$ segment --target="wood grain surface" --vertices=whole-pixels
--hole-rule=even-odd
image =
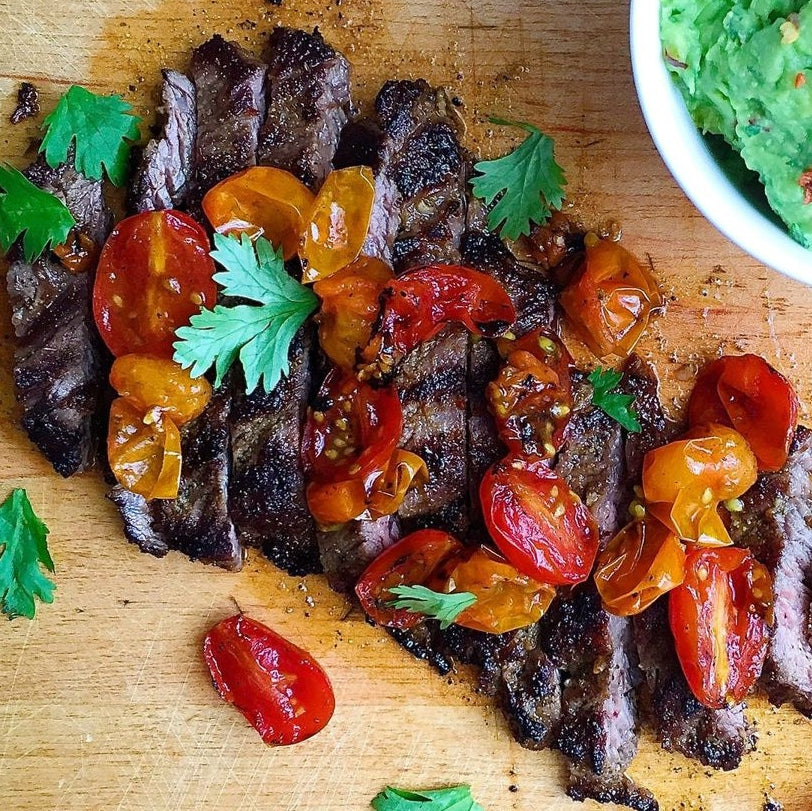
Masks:
[[[442,679],[404,653],[315,577],[288,579],[254,554],[238,576],[189,562],[176,553],[157,561],[126,543],[102,482],[93,474],[62,481],[33,449],[20,429],[12,392],[8,303],[0,301],[0,496],[23,485],[49,527],[58,588],[55,605],[41,607],[35,621],[0,622],[0,810],[57,809],[263,809],[267,811],[360,811],[387,782],[421,788],[467,780],[487,811],[575,808],[564,794],[564,766],[559,754],[522,751],[489,701],[473,694],[469,672]],[[71,82],[122,93],[152,122],[160,65],[184,68],[191,48],[216,31],[259,50],[275,22],[318,27],[353,61],[356,96],[367,104],[384,78],[425,76],[463,99],[470,147],[491,155],[508,144],[484,123],[489,112],[533,121],[555,137],[569,181],[569,197],[589,222],[620,221],[626,246],[652,261],[670,298],[668,312],[653,328],[643,347],[655,359],[676,409],[697,364],[721,348],[760,352],[796,382],[806,408],[810,400],[812,292],[749,259],[712,229],[684,197],[655,152],[636,104],[627,49],[627,3],[605,0],[283,0],[281,5],[253,0],[0,0],[0,159],[24,165],[39,123],[7,124],[20,80],[36,82],[46,111]],[[239,715],[222,703],[211,687],[199,650],[206,629],[238,607],[314,652],[332,677],[338,703],[333,723],[315,739],[291,748],[267,749]],[[662,808],[759,811],[769,794],[791,811],[812,809],[812,725],[791,710],[775,711],[758,696],[749,702],[760,733],[758,749],[735,774],[716,773],[663,750],[645,733],[631,775],[658,795]]]

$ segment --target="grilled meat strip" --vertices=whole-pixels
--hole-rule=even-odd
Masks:
[[[92,467],[95,461],[97,444],[96,415],[109,367],[108,355],[96,331],[91,306],[95,267],[82,272],[72,273],[50,253],[31,263],[27,263],[16,248],[11,254],[11,263],[6,280],[16,341],[14,356],[14,377],[16,397],[23,410],[22,424],[29,437],[62,476],[68,476]],[[87,179],[67,164],[52,170],[41,158],[25,172],[33,183],[58,197],[67,205],[77,222],[79,230],[101,247],[112,225],[112,215],[103,198],[101,182]]]
[[[744,510],[732,516],[732,535],[736,544],[750,549],[757,558],[767,566],[773,576],[775,625],[762,676],[762,681],[772,702],[777,705],[791,703],[804,714],[812,718],[812,614],[809,609],[812,602],[812,431],[800,426],[796,432],[787,462],[780,472],[761,475],[756,484],[743,498]]]
[[[350,98],[349,64],[344,56],[327,45],[317,29],[311,33],[279,26],[271,35],[267,51],[268,69],[266,78],[267,114],[259,135],[258,164],[278,167],[291,172],[314,191],[319,188],[330,170],[341,132],[347,121],[351,105]]]

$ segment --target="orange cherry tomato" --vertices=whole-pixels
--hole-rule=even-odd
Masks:
[[[274,167],[258,166],[242,171],[218,183],[204,197],[202,203],[203,211],[214,229],[223,234],[247,234],[252,237],[262,235],[276,247],[282,247],[285,260],[292,258],[297,252],[302,232],[315,198],[312,192],[291,173]]]
[[[350,264],[358,258],[367,236],[375,197],[375,184],[373,172],[369,167],[359,166],[333,171],[329,174],[316,197],[304,230],[299,252],[303,269],[302,283],[311,283],[327,277]]]
[[[742,701],[761,673],[765,659],[772,619],[773,595],[772,581],[766,568],[754,559],[749,552],[733,547],[720,549],[694,549],[687,554],[684,583],[669,594],[669,621],[678,657],[688,685],[699,702],[711,708],[720,708]]]
[[[204,377],[192,378],[189,372],[173,361],[161,358],[132,354],[119,357],[113,364],[110,374],[110,382],[117,393],[144,415],[154,407],[173,420],[176,426],[182,426],[202,413],[211,398],[212,389]]]
[[[155,408],[145,414],[124,398],[115,398],[110,410],[107,448],[109,464],[119,484],[123,487],[148,499],[172,499],[177,497],[181,470],[181,438],[177,427],[171,419]]]
[[[747,354],[742,356],[725,356],[707,365],[699,374],[688,405],[688,416],[690,425],[705,424],[712,422],[730,425],[741,433],[749,443],[758,461],[759,470],[773,472],[782,468],[786,461],[798,422],[799,400],[790,382],[759,356]]]
[[[650,511],[683,540],[707,546],[724,546],[731,543],[729,533],[718,511],[719,502],[739,497],[755,483],[757,475],[756,459],[744,437],[733,429],[723,425],[713,424],[708,426],[698,426],[687,433],[685,438],[650,451],[644,459],[642,482],[644,494]]]
[[[393,277],[392,270],[381,260],[368,257],[359,257],[356,261],[327,278],[316,282],[313,289],[321,300],[321,307],[316,319],[319,324],[319,342],[322,349],[329,358],[342,369],[353,370],[357,361],[357,352],[368,344],[372,329],[380,310],[380,294]]]
[[[579,336],[598,358],[613,354],[624,356],[630,353],[646,328],[653,310],[662,306],[662,299],[652,274],[640,264],[634,256],[616,242],[608,240],[598,240],[587,245],[582,266],[560,296],[560,302],[571,324]]]
[[[396,609],[386,603],[394,599],[389,589],[402,585],[425,585],[442,564],[451,558],[460,555],[464,548],[461,542],[449,534],[438,530],[420,530],[405,537],[387,549],[370,564],[361,576],[355,588],[356,594],[364,610],[371,619],[380,625],[402,629],[412,628],[421,621],[421,616],[404,609]]]
[[[445,593],[466,592],[476,595],[477,601],[473,605],[461,612],[454,621],[458,625],[487,633],[498,634],[530,625],[538,621],[548,608],[556,594],[555,588],[537,581],[521,573],[498,553],[486,547],[481,546],[448,560],[435,575],[428,587]]]
[[[172,358],[176,329],[189,323],[189,319],[203,307],[213,307],[218,293],[213,278],[215,270],[210,254],[210,242],[205,230],[189,216],[177,211],[165,210],[144,212],[121,221],[114,229],[101,252],[93,294],[93,311],[98,331],[114,356],[135,353]]]
[[[598,556],[594,576],[597,588],[606,609],[612,613],[621,616],[629,616],[641,613],[663,594],[678,586],[683,581],[685,572],[685,549],[678,537],[654,518],[630,523],[615,536]]]

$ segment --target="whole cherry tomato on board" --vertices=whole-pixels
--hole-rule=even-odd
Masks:
[[[188,215],[172,210],[144,212],[123,220],[114,229],[101,252],[93,294],[93,311],[98,331],[114,356],[135,353],[172,358],[176,329],[184,324],[203,307],[213,307],[217,293],[213,277],[215,270],[208,236],[203,228]]]
[[[749,552],[733,547],[716,549],[693,549],[687,555],[685,581],[669,594],[669,619],[678,658],[687,681],[694,695],[705,706],[716,708],[739,702],[745,697],[761,673],[766,654],[772,613],[773,595],[771,578],[765,567],[754,559]]]
[[[273,167],[257,166],[242,171],[220,182],[207,192],[202,201],[204,213],[215,230],[224,234],[236,234],[247,233],[251,237],[262,235],[276,247],[282,247],[285,261],[296,255],[306,218],[310,212],[314,199],[313,193],[292,174],[284,170]]]
[[[556,474],[540,459],[530,459],[514,455],[494,464],[485,474],[480,487],[480,497],[486,525],[498,548],[519,571],[540,582],[552,585],[581,583],[589,576],[598,550],[598,533],[595,521],[589,511],[563,479]]]
[[[624,356],[630,353],[646,328],[653,310],[662,306],[662,299],[652,274],[640,264],[634,256],[615,241],[594,239],[588,241],[582,266],[560,296],[560,302],[572,326],[595,355],[602,357],[611,354]]]
[[[321,731],[332,717],[335,707],[335,697],[328,677],[319,664],[306,652],[265,626],[242,615],[236,615],[222,621],[213,627],[204,638],[203,654],[215,687],[222,698],[240,711],[267,744],[288,745],[304,741]]]
[[[688,417],[691,425],[714,423],[729,425],[741,433],[750,445],[758,461],[759,470],[775,472],[785,464],[798,422],[799,401],[791,384],[762,358],[751,353],[741,356],[725,356],[705,366],[699,374],[688,404]]]

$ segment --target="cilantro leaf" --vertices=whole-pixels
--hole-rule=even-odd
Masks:
[[[479,173],[470,180],[474,195],[492,207],[488,214],[488,228],[494,232],[500,229],[501,237],[514,240],[523,235],[529,235],[531,224],[543,224],[549,217],[553,209],[559,208],[563,202],[566,182],[562,169],[554,159],[554,141],[531,124],[491,118],[492,123],[523,128],[529,134],[522,144],[510,153],[498,159],[478,162],[473,168]]]
[[[289,370],[289,347],[297,331],[317,306],[318,300],[314,293],[287,274],[281,250],[276,254],[267,239],[258,238],[255,246],[245,233],[239,238],[214,233],[215,249],[211,255],[225,270],[214,275],[215,281],[222,286],[224,295],[253,301],[260,305],[241,304],[233,306],[216,305],[212,310],[204,309],[190,319],[190,325],[177,329],[174,360],[198,377],[214,365],[216,375],[215,385],[219,385],[238,356],[244,371],[247,392],[251,393],[261,382],[269,393]]]
[[[44,153],[48,164],[53,168],[67,161],[71,146],[75,144],[75,168],[88,178],[100,180],[104,170],[114,186],[122,186],[126,182],[130,151],[130,142],[138,140],[140,136],[139,127],[140,118],[131,113],[132,107],[119,96],[99,96],[75,84],[62,96],[53,112],[45,118],[44,126],[46,133],[39,150]]]
[[[34,185],[18,170],[6,164],[0,164],[0,247],[5,253],[23,233],[23,251],[26,261],[31,262],[39,256],[52,245],[61,245],[67,240],[69,232],[76,224],[74,217],[60,199]]]
[[[40,564],[53,573],[54,565],[47,546],[48,529],[34,512],[25,490],[16,488],[0,507],[0,581],[0,609],[11,618],[22,616],[33,619],[35,615],[34,596],[46,603],[53,603],[54,584],[40,571]]]
[[[388,605],[400,609],[405,609],[410,612],[422,614],[428,617],[440,620],[440,626],[443,631],[452,624],[463,611],[471,606],[477,601],[477,597],[469,592],[446,593],[436,592],[421,585],[402,585],[388,589],[392,594],[396,595],[397,599],[389,601]]]
[[[447,788],[415,792],[396,788],[388,786],[372,800],[371,804],[374,811],[485,811],[472,797],[469,785],[460,785]]]
[[[613,391],[618,385],[622,379],[622,374],[612,369],[605,369],[599,366],[587,377],[593,386],[592,403],[627,430],[636,433],[642,430],[635,411],[632,405],[635,399],[633,395],[628,395]]]

